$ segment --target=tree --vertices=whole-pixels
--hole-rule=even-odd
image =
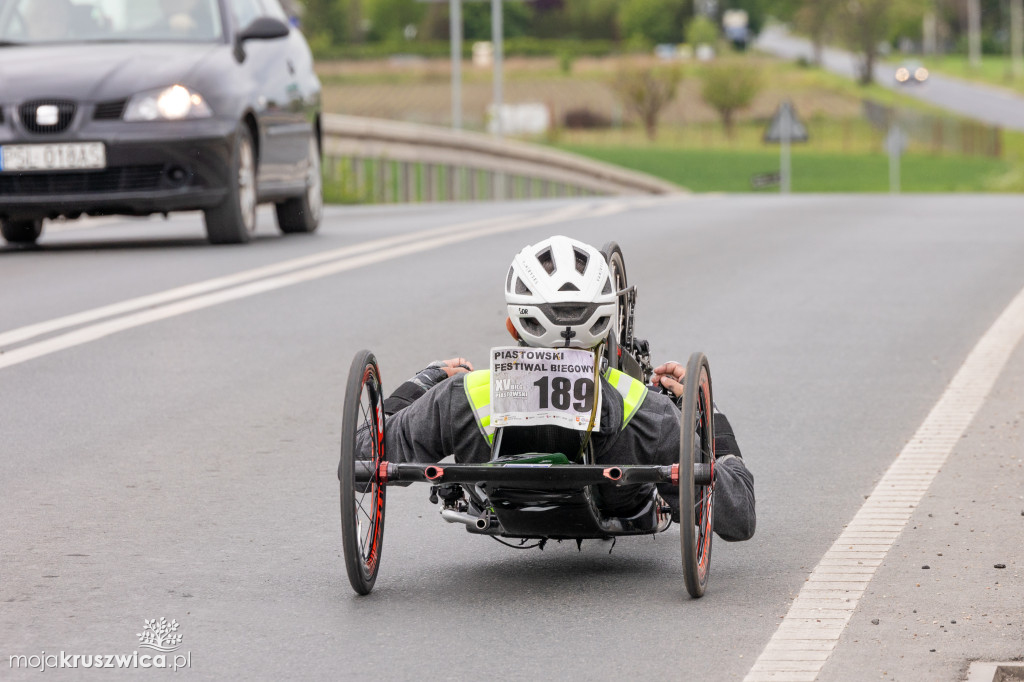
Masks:
[[[683,73],[677,68],[643,68],[620,71],[613,83],[613,88],[623,104],[625,108],[639,116],[644,126],[647,137],[652,141],[656,138],[658,122],[661,111],[675,99]]]
[[[686,27],[686,40],[691,46],[695,47],[702,44],[713,46],[717,44],[720,34],[717,24],[711,19],[702,15],[693,18]]]
[[[414,0],[365,0],[363,12],[369,20],[370,30],[369,37],[373,40],[401,40],[407,25],[418,25],[423,19],[427,6]]]
[[[843,38],[847,46],[858,53],[860,61],[859,67],[860,71],[859,82],[864,85],[872,83],[874,78],[873,70],[879,54],[878,47],[880,43],[894,40],[899,37],[901,28],[907,26],[907,17],[916,17],[915,26],[920,26],[924,11],[931,0],[850,0],[846,2],[841,2],[835,15],[839,35]]]
[[[813,60],[815,65],[821,66],[823,48],[834,28],[834,18],[839,8],[840,0],[806,0],[793,17],[798,28],[809,35],[813,46]]]
[[[618,20],[622,36],[629,38],[640,35],[654,43],[681,43],[683,25],[688,9],[686,0],[626,0],[619,5]]]
[[[709,65],[703,69],[700,75],[702,82],[702,96],[705,102],[718,112],[727,135],[732,139],[734,132],[734,113],[749,106],[761,88],[761,75],[757,68],[746,64],[735,62],[722,62]]]

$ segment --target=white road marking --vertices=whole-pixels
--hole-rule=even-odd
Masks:
[[[120,302],[14,329],[0,334],[0,349],[23,342],[35,337],[102,319],[154,306],[301,268],[431,236],[522,219],[526,214],[510,215],[445,226],[392,237],[374,240],[256,268]]]
[[[481,237],[588,217],[601,209],[590,204],[574,204],[534,217],[515,216],[478,221],[379,240],[285,262],[156,294],[13,330],[0,337],[0,344],[15,339],[25,339],[86,322],[94,323],[50,338],[15,348],[0,355],[0,369],[96,340],[115,333],[197,310],[282,288],[399,257]],[[258,278],[283,271],[290,271],[263,279]],[[131,313],[103,321],[94,322],[123,313]]]
[[[774,635],[745,678],[745,682],[781,681],[800,682],[815,680],[841,636],[875,572],[935,477],[988,395],[1008,359],[1024,335],[1024,293],[1022,289],[978,342],[915,434],[890,467],[858,512],[813,571]]]

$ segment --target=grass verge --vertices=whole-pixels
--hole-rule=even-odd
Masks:
[[[721,191],[730,192],[752,191],[751,179],[754,175],[777,172],[779,168],[778,150],[754,150],[740,151],[695,149],[685,150],[559,145],[562,149],[664,178],[697,192]],[[908,153],[901,162],[901,189],[907,192],[965,192],[1020,191],[1024,184],[1024,176],[1013,164],[997,159],[966,157],[939,157]],[[881,153],[846,154],[808,151],[794,148],[792,156],[792,189],[798,192],[884,192],[889,190],[889,158]]]

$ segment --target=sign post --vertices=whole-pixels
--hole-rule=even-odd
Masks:
[[[456,130],[461,130],[462,126],[461,68],[462,52],[462,33],[461,0],[449,0],[451,51],[451,87],[452,127]]]
[[[486,1],[484,0],[447,0],[449,7],[451,48],[452,127],[458,131],[462,128],[461,67],[463,34],[462,3],[472,1]],[[490,0],[492,12],[493,75],[494,88],[493,93],[494,105],[497,121],[496,135],[501,138],[502,128],[500,113],[503,97],[503,0]],[[445,2],[446,0],[417,0],[421,2]]]
[[[900,166],[901,156],[907,145],[907,137],[897,123],[893,123],[890,128],[885,141],[885,145],[890,158],[890,192],[894,194],[900,193],[901,189],[901,170]]]
[[[791,190],[791,163],[790,146],[791,142],[806,142],[808,138],[806,126],[799,119],[790,101],[785,99],[779,106],[764,135],[764,142],[769,143],[780,143],[780,192],[787,195]]]

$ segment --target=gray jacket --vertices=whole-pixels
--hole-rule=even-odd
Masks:
[[[462,374],[440,380],[442,372],[433,374],[438,383],[431,385],[429,368],[401,386],[384,402],[387,414],[385,452],[389,462],[434,463],[451,454],[458,463],[481,463],[491,459],[491,447],[480,431],[465,393]],[[622,429],[623,398],[609,383],[602,378],[601,428],[593,433],[591,439],[596,461],[601,464],[671,465],[678,461],[680,413],[673,398],[649,389],[642,405]],[[714,509],[714,531],[727,541],[747,540],[754,535],[756,523],[753,477],[743,462],[730,425],[724,414],[715,412],[716,475]],[[609,507],[624,507],[648,496],[650,488],[645,486],[617,486],[610,484],[598,488]],[[678,496],[670,484],[659,484],[661,495],[675,508],[678,504]]]

